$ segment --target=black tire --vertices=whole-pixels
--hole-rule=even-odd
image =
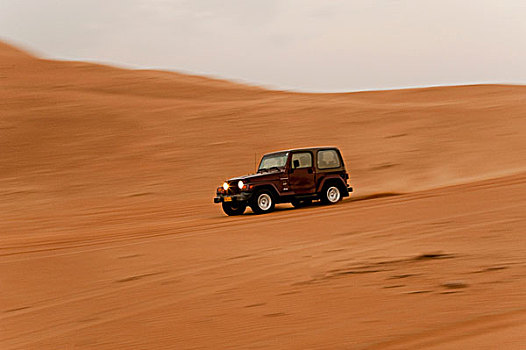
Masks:
[[[334,183],[329,183],[325,185],[324,185],[322,189],[321,193],[319,193],[320,199],[322,203],[328,205],[332,205],[338,203],[342,198],[342,192],[341,187]]]
[[[307,199],[303,200],[293,199],[291,202],[292,205],[296,208],[300,208],[305,207],[311,205],[312,201],[313,200]]]
[[[275,201],[274,196],[271,191],[267,190],[259,190],[254,193],[251,200],[250,206],[252,210],[255,214],[261,214],[268,213],[273,211],[275,207]]]
[[[242,215],[245,211],[247,204],[244,202],[222,202],[222,208],[226,215],[231,216]]]

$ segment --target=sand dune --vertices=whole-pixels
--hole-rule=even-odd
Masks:
[[[526,316],[524,239],[526,180],[526,86],[480,85],[339,94],[312,94],[275,91],[224,81],[170,72],[124,69],[88,63],[44,60],[0,42],[0,285],[0,349],[88,348],[105,349],[268,348],[322,349],[364,348],[385,349],[524,348]],[[351,199],[331,208],[316,206],[295,211],[284,205],[271,215],[226,218],[211,201],[215,189],[225,178],[254,171],[254,157],[276,149],[327,144],[340,146],[357,192]]]

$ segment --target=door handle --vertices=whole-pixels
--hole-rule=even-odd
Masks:
[[[312,168],[309,168],[308,171],[309,174],[312,174],[313,172]]]

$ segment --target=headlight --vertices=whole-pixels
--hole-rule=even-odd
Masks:
[[[223,188],[225,191],[228,190],[229,186],[227,182],[224,182],[222,188],[223,186]]]
[[[239,189],[242,189],[244,185],[243,181],[239,181],[238,184]]]

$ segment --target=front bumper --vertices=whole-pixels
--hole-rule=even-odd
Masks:
[[[252,195],[252,192],[240,192],[242,193],[232,195],[224,194],[216,194],[216,196],[214,199],[214,203],[219,203],[227,201],[237,202],[241,202],[248,201]],[[230,200],[227,199],[230,198]],[[226,200],[224,199],[227,198]]]

